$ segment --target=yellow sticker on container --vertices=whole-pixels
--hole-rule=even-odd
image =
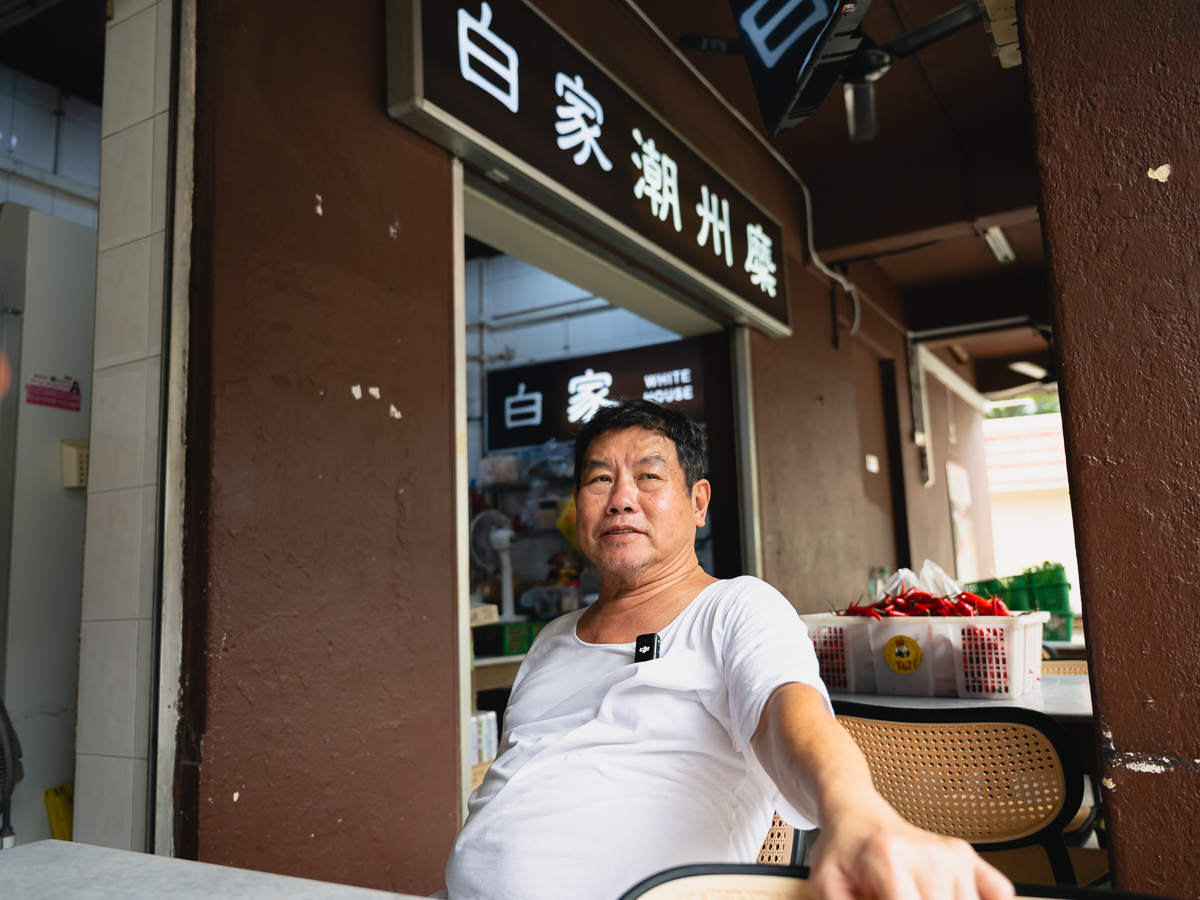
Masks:
[[[884,651],[885,660],[891,669],[900,674],[913,674],[922,664],[922,652],[919,644],[913,638],[902,635],[897,635],[889,640],[886,645]]]

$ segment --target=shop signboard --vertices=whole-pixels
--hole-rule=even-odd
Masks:
[[[700,423],[708,419],[704,386],[704,337],[538,364],[494,369],[486,372],[485,399],[486,451],[490,452],[542,444],[549,440],[573,441],[581,426],[600,409],[622,399],[645,398],[679,409]]]
[[[653,112],[525,0],[388,0],[388,102],[390,115],[456,153],[493,180],[530,199],[676,283],[737,321],[751,323],[772,334],[789,334],[782,227]]]

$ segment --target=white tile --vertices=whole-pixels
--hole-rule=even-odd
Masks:
[[[18,73],[15,94],[18,99],[35,105],[52,114],[57,110],[59,101],[59,90],[53,86],[22,74]]]
[[[156,541],[156,528],[158,515],[157,488],[154,484],[141,488],[142,506],[141,520],[142,524],[140,569],[139,578],[139,597],[138,618],[149,619],[153,614],[157,546]]]
[[[158,475],[160,435],[159,431],[160,409],[161,355],[146,359],[146,384],[143,464],[142,485],[156,484]]]
[[[133,755],[142,760],[148,757],[149,749],[149,715],[151,695],[153,625],[150,619],[142,619],[137,622],[137,662],[133,746]]]
[[[55,114],[23,99],[19,98],[14,102],[12,132],[9,143],[14,160],[48,171],[54,171],[54,162],[57,123]]]
[[[143,361],[96,371],[93,378],[93,406],[92,410],[89,469],[89,492],[100,492],[142,485],[145,438],[145,415],[147,395],[147,361]]]
[[[153,245],[151,238],[144,238],[99,253],[97,261],[94,352],[95,368],[101,369],[144,358],[148,355],[150,317],[152,256]]]
[[[105,48],[104,101],[102,109],[102,133],[106,137],[148,118],[154,114],[154,86],[156,57],[157,11],[152,6],[109,28]]]
[[[153,5],[156,0],[114,0],[113,7],[113,17],[108,26],[110,33],[120,23],[139,12]]]
[[[88,621],[137,618],[140,614],[140,591],[144,537],[143,510],[143,489],[134,488],[90,495],[87,501],[82,607],[82,620]]]
[[[29,181],[19,176],[10,175],[7,200],[47,214],[53,214],[54,194],[53,190],[35,182]]]
[[[152,184],[152,214],[151,231],[156,232],[165,230],[166,207],[169,113],[162,113],[154,117],[154,138]]]
[[[100,251],[151,234],[152,168],[154,136],[153,120],[148,120],[103,140],[101,154],[101,177],[98,242]]]
[[[61,191],[55,190],[52,196],[52,214],[56,217],[96,230],[98,221],[98,210],[96,204],[65,193]]]
[[[155,94],[154,113],[166,112],[170,107],[172,102],[171,94],[170,72],[172,37],[172,3],[168,0],[160,0],[157,6],[156,67],[155,80]]]
[[[78,705],[76,728],[76,747],[78,753],[118,756],[134,756],[134,744],[139,620],[86,621],[81,624]]]
[[[157,232],[151,238],[149,303],[148,355],[161,354],[164,305],[165,232]]]
[[[101,107],[74,96],[69,95],[64,104],[64,114],[68,121],[72,121],[87,127],[99,136],[102,120],[102,111]]]
[[[76,764],[73,815],[73,840],[77,842],[128,850],[132,849],[132,804],[135,760],[86,755],[77,755]]]
[[[58,150],[58,174],[77,182],[95,188],[99,188],[101,141],[99,131],[85,124],[64,118],[61,122]]]
[[[131,848],[135,851],[143,851],[146,845],[146,795],[148,787],[148,765],[145,759],[136,759],[133,763],[131,800],[132,804],[131,815]]]

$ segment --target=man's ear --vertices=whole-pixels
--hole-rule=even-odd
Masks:
[[[700,479],[692,487],[692,501],[696,527],[700,528],[705,524],[708,508],[711,498],[711,483],[706,479]]]

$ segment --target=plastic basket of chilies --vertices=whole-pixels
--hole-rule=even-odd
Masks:
[[[879,600],[868,606],[852,606],[841,612],[801,616],[812,638],[826,687],[836,692],[1002,699],[1016,698],[1037,686],[1041,670],[1041,631],[1050,614],[1043,612],[1009,615],[1005,604],[964,592],[934,564],[927,560],[920,576],[903,569],[885,587]]]

